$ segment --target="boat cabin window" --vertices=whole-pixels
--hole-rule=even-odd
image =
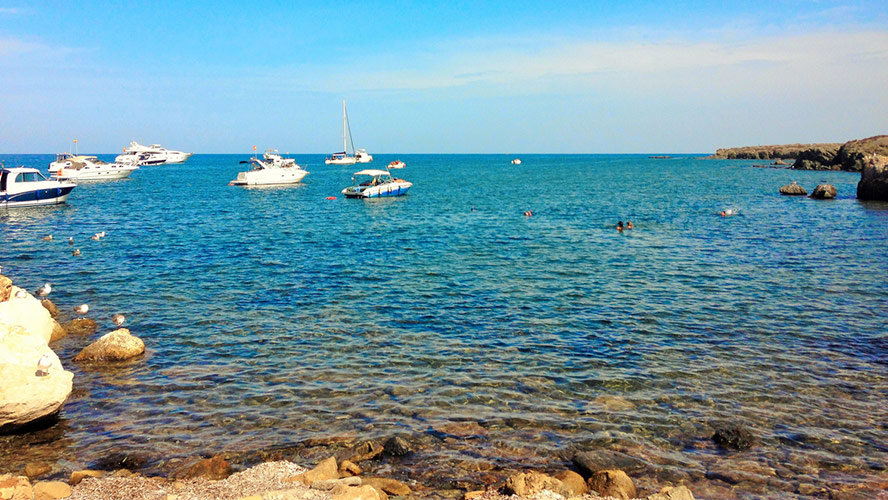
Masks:
[[[37,172],[25,172],[19,173],[16,177],[16,182],[37,182],[43,180]]]

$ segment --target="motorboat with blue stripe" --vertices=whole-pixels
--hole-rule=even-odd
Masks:
[[[66,180],[48,179],[37,169],[28,167],[14,167],[12,168],[0,168],[0,207],[20,207],[59,204],[64,203],[72,190],[76,187],[75,183]]]
[[[403,179],[393,178],[388,170],[381,170],[369,169],[356,172],[353,176],[353,185],[342,190],[342,194],[349,198],[369,198],[405,195],[413,184]]]

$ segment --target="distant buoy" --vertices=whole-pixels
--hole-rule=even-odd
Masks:
[[[334,200],[337,198],[334,196],[329,196],[325,198],[328,200]]]

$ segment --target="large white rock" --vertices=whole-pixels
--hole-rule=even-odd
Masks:
[[[57,413],[61,408],[72,390],[73,373],[64,370],[58,357],[48,346],[52,330],[53,321],[43,306],[34,297],[14,298],[18,287],[13,287],[11,300],[0,303],[0,382],[0,431],[7,431]],[[48,370],[38,372],[38,361],[45,355],[48,359]]]
[[[12,285],[11,296],[8,301],[0,302],[0,325],[19,326],[29,333],[44,338],[46,343],[50,341],[55,323],[50,314],[36,298],[29,293],[23,298],[17,298],[16,295],[21,288]]]

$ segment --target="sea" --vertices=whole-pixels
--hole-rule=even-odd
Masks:
[[[568,467],[577,451],[623,458],[640,489],[687,483],[699,498],[801,498],[822,494],[869,495],[888,483],[888,204],[856,200],[857,173],[760,168],[767,161],[709,160],[700,155],[522,155],[518,166],[506,155],[377,155],[374,164],[354,166],[324,165],[322,155],[294,155],[310,173],[300,185],[250,189],[230,185],[249,156],[197,154],[183,164],[142,168],[125,181],[81,182],[64,205],[0,210],[0,265],[17,286],[32,290],[52,281],[51,299],[70,320],[73,307],[86,302],[99,327],[94,336],[68,336],[51,346],[74,377],[74,390],[55,424],[32,432],[0,436],[0,472],[18,471],[31,462],[49,462],[58,476],[123,453],[139,456],[144,473],[167,474],[189,457],[225,454],[241,467],[276,453],[309,465],[330,452],[317,444],[404,436],[414,452],[361,465],[441,492],[483,488],[517,470],[557,471]],[[127,328],[147,344],[145,356],[109,366],[73,363],[81,348],[115,328],[110,317],[125,313]],[[406,196],[367,200],[345,199],[341,193],[360,167],[379,168],[398,158],[407,166],[392,173],[414,183]],[[718,447],[711,437],[721,427],[746,429],[754,439],[753,447],[740,451]],[[834,184],[836,200],[781,196],[777,188],[794,180],[811,192],[818,183]],[[2,163],[46,168],[53,155],[0,155]],[[633,230],[616,231],[618,221],[633,222]]]

